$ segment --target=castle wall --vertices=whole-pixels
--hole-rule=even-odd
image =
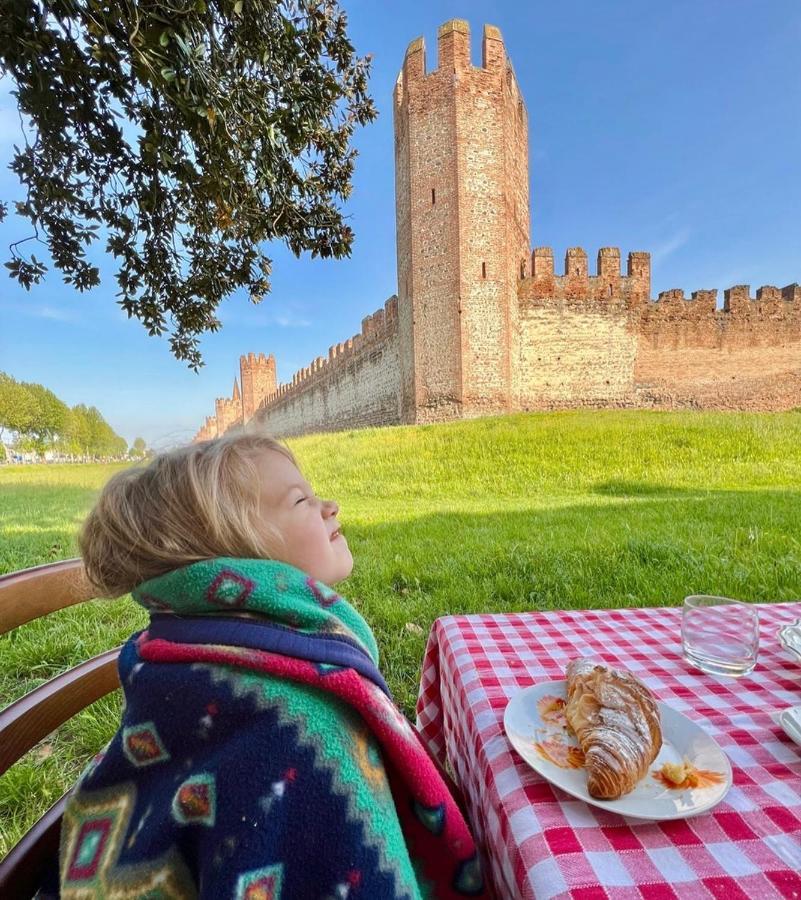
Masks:
[[[230,398],[217,398],[215,401],[215,409],[216,429],[217,435],[222,435],[227,430],[242,424],[242,419],[241,396],[237,396]]]
[[[619,248],[602,248],[597,255],[596,275],[589,275],[587,253],[581,248],[571,248],[566,252],[563,275],[555,274],[552,248],[536,248],[531,255],[531,275],[520,284],[520,345],[518,390],[515,403],[519,409],[557,408],[561,406],[631,405],[634,393],[634,365],[637,354],[638,336],[631,314],[647,297],[650,286],[650,257],[642,253],[629,254],[627,276],[621,276]]]
[[[464,58],[454,90],[456,97],[456,148],[459,183],[459,245],[456,249],[461,259],[459,295],[461,313],[462,415],[471,416],[509,411],[512,405],[514,360],[517,354],[517,316],[516,289],[521,276],[521,263],[529,254],[527,122],[524,105],[497,27],[485,26],[482,45],[482,67],[469,66],[469,30],[454,30],[448,35]]]
[[[393,297],[386,303],[384,308],[363,320],[361,333],[329,349],[328,359],[318,357],[312,364],[296,373],[291,383],[280,385],[257,411],[251,424],[266,429],[272,435],[282,437],[305,433],[397,424],[401,423],[398,308],[397,298]]]
[[[579,406],[630,405],[634,389],[634,368],[638,345],[637,333],[631,326],[629,312],[622,303],[608,304],[602,309],[590,301],[548,300],[522,303],[520,309],[520,386],[517,401],[517,409],[544,409]]]
[[[505,182],[507,189],[504,246],[508,249],[506,260],[506,281],[512,302],[507,302],[509,349],[506,360],[509,370],[506,376],[509,407],[513,409],[520,390],[520,375],[517,363],[520,353],[519,335],[520,331],[519,304],[514,301],[521,280],[530,274],[531,225],[530,220],[528,130],[528,118],[525,103],[514,73],[511,61],[507,59],[503,88],[504,156]]]
[[[716,309],[716,291],[697,291],[688,300],[680,290],[664,291],[655,302],[642,309],[638,325],[639,339],[634,371],[638,405],[727,409],[777,410],[801,406],[801,286],[791,285],[783,289],[767,286],[758,289],[756,298],[751,299],[748,286],[738,286],[726,291],[723,309]]]
[[[469,26],[455,18],[439,28],[437,68],[427,73],[422,37],[409,44],[393,95],[398,295],[363,321],[361,334],[333,347],[282,385],[277,385],[274,356],[248,354],[240,359],[241,392],[236,380],[231,398],[219,398],[195,439],[214,437],[251,420],[279,435],[393,424],[431,422],[524,409],[594,406],[689,407],[716,409],[784,409],[801,406],[801,286],[761,287],[752,299],[747,286],[730,287],[719,310],[715,291],[696,291],[688,300],[680,290],[665,291],[651,301],[650,255],[630,252],[624,275],[618,248],[602,247],[592,276],[584,249],[568,248],[562,274],[556,274],[550,247],[529,248],[528,115],[498,28],[484,27],[481,66],[471,64]]]
[[[602,248],[598,251],[595,275],[589,275],[588,256],[582,247],[569,248],[566,252],[564,263],[564,275],[555,275],[553,249],[549,247],[538,247],[531,252],[531,275],[520,284],[519,293],[521,300],[537,300],[558,299],[568,301],[595,301],[596,308],[601,308],[610,301],[615,303],[619,298],[632,308],[648,300],[650,296],[650,254],[643,252],[628,253],[627,274],[623,277],[620,270],[621,260],[619,248],[611,247]]]
[[[411,298],[412,252],[410,162],[410,135],[409,118],[402,106],[404,100],[408,107],[409,99],[403,85],[404,73],[403,69],[394,88],[393,100],[395,143],[396,248],[398,281],[399,357],[399,366],[401,421],[412,424],[416,418],[416,388],[413,333],[414,319]]]
[[[747,285],[726,289],[723,308],[718,309],[716,290],[696,291],[687,300],[681,290],[663,291],[655,302],[648,299],[649,275],[647,254],[629,254],[628,276],[619,275],[619,253],[616,248],[603,248],[599,253],[596,276],[588,275],[585,251],[575,247],[567,252],[564,275],[554,275],[551,249],[538,247],[532,255],[533,273],[520,287],[520,385],[516,406],[521,409],[543,409],[576,406],[692,407],[714,409],[784,409],[801,406],[801,286],[760,287],[752,299]]]

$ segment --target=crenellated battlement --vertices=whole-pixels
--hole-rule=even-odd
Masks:
[[[209,440],[216,438],[218,436],[217,429],[217,419],[213,416],[207,416],[205,419],[203,424],[193,438],[193,442]]]
[[[362,319],[361,332],[344,341],[329,347],[327,357],[317,357],[308,365],[295,372],[290,382],[280,385],[262,401],[260,409],[268,409],[272,405],[283,400],[289,395],[299,394],[320,381],[336,375],[363,354],[375,350],[396,334],[398,327],[398,297],[394,295],[386,301],[383,308]]]
[[[426,47],[424,38],[420,36],[409,43],[402,67],[397,77],[394,93],[395,105],[402,104],[411,84],[424,81],[434,76],[473,72],[506,73],[510,90],[522,103],[522,97],[511,65],[507,57],[501,32],[496,26],[484,24],[482,40],[482,66],[473,66],[471,60],[469,23],[462,19],[453,19],[441,24],[437,34],[437,67],[430,71],[426,71]]]
[[[697,318],[701,316],[750,317],[754,316],[789,317],[798,315],[801,310],[801,285],[794,283],[781,288],[771,285],[758,287],[755,298],[751,296],[749,285],[736,285],[724,290],[723,306],[718,309],[717,302],[718,290],[695,290],[688,299],[683,290],[674,288],[660,292],[657,299],[644,310],[655,316]]]
[[[519,288],[520,300],[554,299],[580,301],[609,301],[622,300],[632,305],[644,302],[650,298],[650,254],[639,251],[628,253],[627,275],[621,275],[621,255],[618,247],[605,247],[598,250],[595,275],[590,275],[587,254],[583,248],[577,247],[569,248],[566,252],[562,275],[555,274],[553,249],[549,247],[533,248],[531,256],[531,275],[521,280]]]
[[[260,367],[267,368],[271,366],[275,366],[275,358],[273,354],[267,356],[263,353],[259,353],[249,352],[248,354],[240,356],[240,367],[256,368]]]

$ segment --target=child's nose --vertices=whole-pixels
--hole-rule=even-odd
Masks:
[[[339,511],[339,506],[337,502],[332,500],[329,500],[324,502],[324,509],[327,516],[336,515]]]

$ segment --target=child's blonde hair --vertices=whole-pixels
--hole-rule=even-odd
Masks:
[[[267,449],[279,452],[296,464],[292,451],[273,438],[261,433],[240,431],[215,439],[199,442],[159,454],[145,465],[133,466],[113,475],[103,488],[79,535],[79,546],[89,581],[101,597],[120,597],[144,581],[196,561],[223,556],[242,558],[272,558],[282,541],[279,532],[258,519],[259,497],[256,458]]]

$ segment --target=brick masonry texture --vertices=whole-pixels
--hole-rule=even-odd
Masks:
[[[481,66],[471,65],[469,23],[456,18],[438,28],[437,68],[427,73],[423,38],[410,43],[393,92],[398,293],[362,322],[361,333],[333,346],[285,384],[277,384],[275,357],[251,353],[240,358],[240,372],[230,398],[220,398],[194,439],[209,439],[237,426],[258,426],[278,436],[369,426],[434,422],[516,411],[586,406],[776,410],[801,407],[801,285],[760,287],[753,298],[745,284],[727,289],[719,309],[716,290],[698,290],[686,299],[682,290],[670,290],[650,299],[650,254],[629,252],[624,275],[619,248],[600,248],[593,274],[583,248],[570,248],[558,273],[550,247],[530,248],[527,110],[498,28],[484,25]]]

